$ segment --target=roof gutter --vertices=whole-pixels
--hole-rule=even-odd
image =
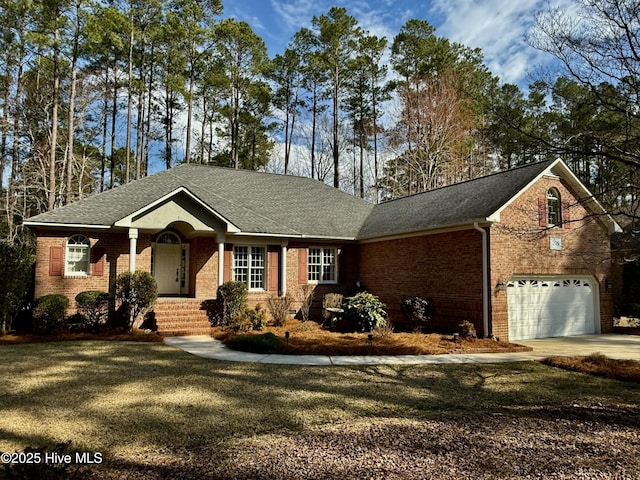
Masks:
[[[478,222],[473,222],[474,229],[480,232],[482,236],[482,289],[483,305],[482,309],[483,323],[483,329],[484,337],[487,338],[490,336],[489,329],[489,288],[488,281],[489,283],[488,272],[488,238],[486,230],[479,226]]]
[[[110,225],[102,225],[80,224],[69,223],[51,222],[35,222],[26,220],[28,221],[23,221],[23,225],[29,227],[35,227],[58,228],[71,228],[94,229],[101,229],[103,230],[112,228]]]

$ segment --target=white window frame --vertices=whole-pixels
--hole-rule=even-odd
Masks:
[[[65,248],[65,277],[89,277],[91,265],[90,258],[90,250],[91,250],[89,238],[81,234],[77,234],[72,236],[67,240]],[[77,265],[84,262],[87,265],[82,269],[76,269]]]
[[[547,202],[547,225],[551,227],[552,226],[558,226],[562,224],[562,215],[561,198],[560,193],[557,188],[553,187],[548,189],[546,198]],[[555,217],[555,221],[552,220],[552,212]],[[552,208],[553,205],[556,208]]]
[[[267,250],[266,246],[260,245],[233,245],[232,278],[235,281],[240,281],[246,284],[249,291],[266,291],[267,279]],[[246,259],[239,256],[239,249],[246,249]],[[261,271],[261,281],[254,283],[254,279]],[[259,250],[262,255],[255,255]],[[242,264],[238,264],[240,260],[244,260]],[[242,272],[242,276],[238,275]]]
[[[311,284],[338,284],[338,261],[339,249],[335,247],[327,247],[313,246],[308,248],[307,255],[307,281]],[[327,264],[327,254],[330,252],[333,259],[333,264]],[[328,267],[332,278],[327,279],[325,273]],[[312,267],[318,269],[312,276]],[[311,250],[317,250],[320,254],[313,254]],[[319,261],[313,261],[318,257]]]

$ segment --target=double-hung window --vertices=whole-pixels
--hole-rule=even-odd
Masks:
[[[247,286],[249,290],[265,290],[265,272],[266,260],[265,247],[245,246],[234,246],[233,265],[233,277],[234,281],[244,282]]]
[[[88,238],[82,235],[75,235],[70,237],[66,245],[65,266],[65,276],[88,276],[90,265],[89,259],[90,247],[90,242]]]
[[[337,248],[323,248],[315,247],[308,250],[308,281],[312,283],[337,283]]]

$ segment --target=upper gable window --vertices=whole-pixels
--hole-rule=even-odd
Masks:
[[[90,246],[90,242],[88,238],[83,235],[75,235],[70,237],[66,245],[65,266],[65,276],[88,276],[90,264],[89,260]]]
[[[547,222],[548,226],[553,226],[562,224],[562,214],[561,209],[560,194],[556,188],[550,188],[547,193]]]

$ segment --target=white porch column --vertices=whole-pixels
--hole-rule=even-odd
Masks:
[[[226,238],[224,233],[217,233],[216,238],[218,245],[218,286],[222,285],[224,281],[224,254],[225,242]]]
[[[280,265],[281,273],[280,271],[281,285],[281,295],[285,296],[287,292],[287,250],[288,242],[283,241],[281,245],[281,260]]]
[[[129,231],[129,270],[132,274],[135,270],[136,266],[136,253],[137,249],[138,229],[130,228]]]

